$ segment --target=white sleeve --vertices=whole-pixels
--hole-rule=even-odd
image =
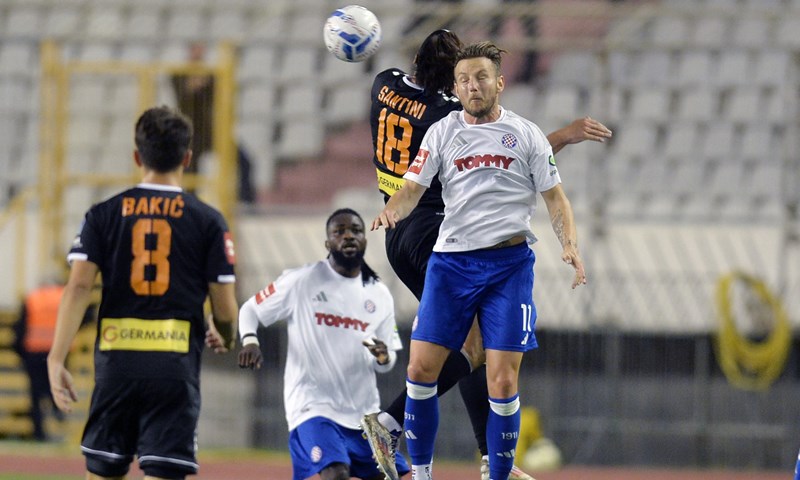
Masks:
[[[438,121],[425,134],[416,155],[414,160],[404,175],[404,179],[410,180],[426,187],[430,187],[433,178],[437,176],[439,171],[439,165],[441,161],[438,145],[438,137],[437,133],[440,129],[436,128]]]
[[[250,298],[241,306],[239,313],[239,333],[242,340],[247,334],[255,334],[259,325],[267,327],[278,321],[291,317],[293,311],[292,290],[301,277],[299,269],[284,271],[280,277]]]
[[[541,192],[546,191],[554,187],[561,182],[551,145],[542,131],[534,123],[529,123],[531,136],[531,151],[529,155],[530,171],[536,191]]]

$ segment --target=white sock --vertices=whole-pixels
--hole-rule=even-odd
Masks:
[[[424,465],[412,465],[412,480],[432,480],[431,472],[432,468],[432,464],[426,464]]]
[[[377,417],[378,422],[389,430],[395,432],[402,432],[403,428],[392,416],[385,412],[380,412]]]

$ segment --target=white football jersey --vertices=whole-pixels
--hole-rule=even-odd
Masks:
[[[293,430],[304,421],[317,416],[325,417],[347,428],[358,429],[361,417],[365,414],[379,411],[379,397],[374,370],[375,358],[361,342],[366,339],[378,338],[387,344],[389,350],[395,351],[403,349],[395,324],[393,299],[387,287],[382,282],[370,282],[364,285],[360,275],[356,278],[345,277],[334,271],[327,260],[284,271],[280,277],[247,301],[239,315],[255,315],[260,324],[267,326],[281,320],[287,320],[288,350],[284,375],[284,403],[289,430]],[[257,322],[245,321],[249,326]]]
[[[519,234],[526,235],[530,244],[537,241],[530,228],[530,220],[536,208],[536,194],[553,188],[561,182],[549,141],[537,125],[503,108],[497,121],[485,124],[473,125],[465,122],[463,111],[453,112],[435,124],[427,132],[415,159],[404,178],[428,187],[436,174],[442,183],[445,214],[433,251],[469,251],[489,247]]]

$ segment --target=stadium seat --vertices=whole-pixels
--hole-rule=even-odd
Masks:
[[[275,88],[264,82],[252,82],[241,86],[240,91],[238,113],[241,118],[264,118],[273,115],[276,102],[276,95]]]
[[[127,17],[124,32],[125,36],[132,39],[148,39],[157,38],[162,34],[164,27],[164,22],[163,17],[158,10],[151,8],[135,8]]]
[[[106,85],[104,80],[93,76],[78,76],[71,84],[69,98],[69,105],[70,111],[76,114],[87,115],[99,115],[106,111],[108,106],[107,90]]]
[[[601,73],[596,54],[589,52],[579,52],[564,52],[554,57],[547,77],[549,85],[555,86],[559,85],[584,87],[586,88],[591,87],[593,83],[597,81]]]
[[[278,55],[278,51],[274,46],[257,44],[242,49],[240,54],[239,65],[237,73],[241,82],[260,81],[270,80],[277,77],[276,68]]]
[[[200,9],[188,8],[182,8],[176,6],[169,10],[166,27],[166,37],[173,40],[193,40],[199,38],[203,33],[207,31],[206,18],[202,16]]]
[[[9,7],[9,13],[8,13],[3,34],[7,37],[20,37],[37,38],[40,34],[43,22],[43,10],[36,6],[27,6],[21,3]]]
[[[611,145],[611,150],[610,155],[618,155],[622,158],[639,157],[652,155],[656,148],[657,130],[655,126],[649,122],[637,121],[631,121],[631,122],[621,125],[615,130],[614,139]]]
[[[775,34],[775,39],[778,46],[786,48],[795,49],[800,48],[800,35],[796,32],[800,32],[800,17],[792,15],[788,15],[778,19],[778,25]]]
[[[94,40],[102,39],[105,40],[113,40],[123,35],[125,31],[123,27],[122,13],[119,8],[100,6],[95,6],[90,8],[86,22],[85,33],[88,37]]]
[[[670,115],[672,99],[670,90],[653,87],[647,88],[643,87],[632,92],[628,114],[628,118],[636,120],[646,120],[660,122],[666,120]]]
[[[540,116],[541,115],[549,119],[565,121],[575,117],[581,113],[579,92],[576,87],[562,86],[560,87],[551,87],[542,93]]]
[[[547,113],[537,108],[538,93],[532,86],[520,83],[516,85],[509,85],[502,93],[500,99],[500,103],[506,108],[534,122],[538,122],[539,119],[557,122],[562,117],[552,118],[548,117]]]
[[[692,122],[677,122],[665,130],[665,139],[661,153],[670,160],[679,160],[695,158],[699,145],[699,135],[698,126]]]
[[[282,122],[280,126],[276,144],[276,154],[279,159],[287,159],[311,157],[321,154],[323,148],[324,138],[324,128],[320,118],[309,117],[311,118],[301,118]]]
[[[755,60],[755,82],[762,86],[777,87],[785,85],[789,73],[790,55],[787,51],[771,49],[767,49],[759,51]]]
[[[225,3],[220,3],[221,7],[213,12],[210,16],[210,20],[209,33],[212,38],[219,41],[231,41],[242,40],[246,32],[245,27],[245,20],[243,16],[243,12],[239,9],[233,8]]]
[[[280,118],[297,118],[308,117],[319,115],[322,107],[322,90],[314,83],[305,83],[296,84],[285,86],[280,96],[279,107]]]
[[[634,65],[631,72],[631,84],[635,86],[645,88],[651,86],[667,87],[672,86],[675,82],[675,68],[673,65],[672,53],[665,51],[657,51],[653,52],[643,52],[635,57]]]
[[[697,19],[691,33],[691,44],[696,47],[717,48],[723,47],[727,41],[726,37],[728,24],[725,18],[717,16],[704,16]]]
[[[751,17],[737,19],[732,26],[732,44],[739,47],[760,48],[769,43],[770,27],[767,18]]]
[[[685,44],[690,32],[689,22],[685,17],[671,15],[673,16],[658,16],[653,19],[653,23],[650,29],[650,38],[654,45],[661,47],[674,47],[681,46]]]
[[[718,158],[728,158],[734,153],[735,149],[734,141],[736,137],[733,124],[718,121],[713,123],[709,126],[703,139],[703,145],[699,153],[702,157],[711,159]]]
[[[318,67],[318,59],[319,49],[315,46],[306,46],[298,45],[289,47],[279,56],[283,62],[277,68],[279,82],[283,84],[293,83],[306,79],[310,79],[316,74]]]
[[[678,61],[678,84],[683,87],[687,87],[701,85],[705,85],[709,83],[712,75],[712,60],[711,55],[708,51],[702,50],[692,50],[683,52]]]
[[[31,74],[33,68],[37,68],[35,51],[36,45],[26,42],[4,42],[0,44],[0,71],[7,75],[11,74],[16,75],[27,76]]]
[[[761,92],[759,88],[751,86],[745,86],[731,90],[725,101],[721,112],[724,119],[728,121],[740,123],[747,123],[755,121],[764,117],[761,100]]]
[[[351,83],[355,82],[364,83],[360,81],[365,79],[364,64],[360,63],[352,63],[341,61],[333,55],[325,54],[322,58],[321,76],[320,77],[321,83],[327,87],[336,88],[352,88]],[[371,85],[371,81],[367,84],[367,90]]]
[[[326,124],[335,127],[341,127],[343,123],[367,120],[370,108],[369,85],[364,85],[363,88],[333,88],[328,91],[328,100],[323,110]],[[347,85],[350,87],[355,85]]]
[[[289,20],[287,40],[289,44],[294,45],[298,44],[308,46],[314,46],[321,43],[322,36],[321,32],[323,23],[318,14],[312,12],[306,13],[301,11],[293,16]]]
[[[715,90],[706,88],[683,89],[678,101],[677,118],[681,120],[686,120],[699,122],[710,121],[717,116],[718,102],[718,96]]]
[[[59,37],[69,35],[74,33],[78,30],[81,18],[80,12],[77,9],[58,5],[51,8],[48,12],[44,21],[43,34],[48,37]]]
[[[741,142],[741,147],[738,154],[745,160],[764,161],[773,161],[781,154],[781,149],[773,135],[773,129],[768,125],[762,122],[757,124],[749,125],[742,135]]]
[[[716,71],[716,75],[712,78],[714,84],[721,87],[738,86],[752,81],[750,77],[752,77],[752,70],[747,52],[739,50],[734,50],[721,53]]]

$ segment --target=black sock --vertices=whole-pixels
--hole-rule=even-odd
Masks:
[[[489,412],[488,390],[485,365],[483,365],[464,378],[459,383],[459,389],[473,428],[473,430],[481,455],[487,455],[488,452],[486,438],[486,430]]]
[[[471,367],[469,362],[465,356],[459,351],[452,351],[445,362],[438,378],[437,391],[438,396],[442,396],[445,393],[461,380],[469,376]],[[391,416],[402,426],[404,422],[404,414],[406,399],[406,391],[404,388],[402,392],[385,411]],[[488,401],[486,395],[484,395],[484,402],[488,407]],[[482,369],[483,375],[485,378],[485,369]],[[484,419],[484,426],[485,428],[486,419]],[[484,445],[485,443],[485,433],[484,435]]]

